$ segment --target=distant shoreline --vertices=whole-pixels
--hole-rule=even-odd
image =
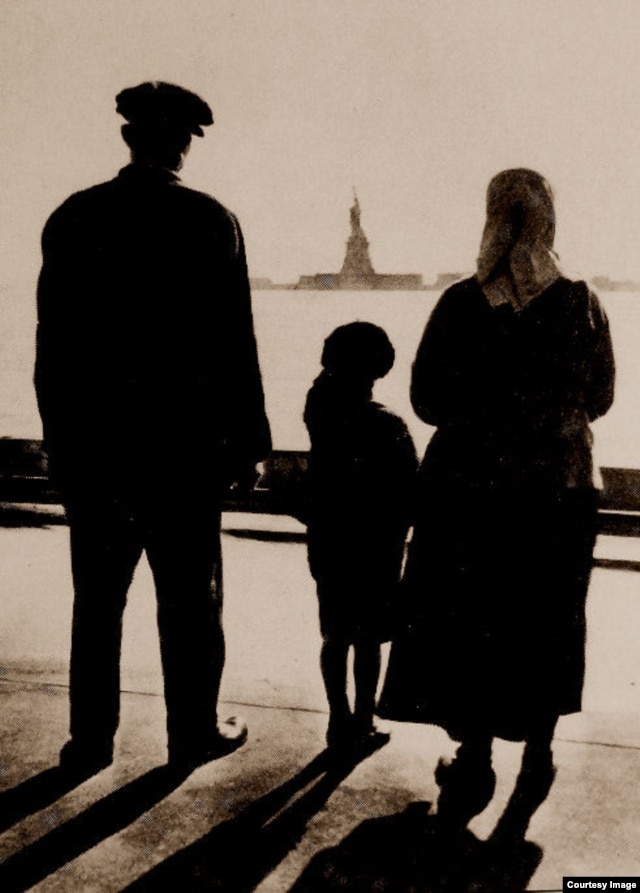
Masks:
[[[440,273],[434,283],[412,284],[403,280],[403,274],[389,275],[389,280],[398,280],[384,283],[385,276],[381,274],[379,283],[373,284],[366,282],[362,284],[334,284],[329,280],[319,281],[320,273],[313,277],[302,277],[295,283],[277,283],[266,277],[249,278],[252,291],[384,291],[443,291],[456,282],[468,277],[472,273]],[[586,281],[599,292],[640,293],[640,283],[633,280],[614,280],[606,276],[596,276]]]
[[[362,225],[360,204],[354,187],[354,198],[350,213],[350,234],[346,242],[344,261],[339,271],[300,275],[296,283],[275,283],[268,277],[250,278],[251,288],[257,291],[287,291],[291,290],[319,292],[340,291],[347,292],[370,291],[443,291],[454,283],[471,276],[472,272],[448,271],[437,274],[435,282],[426,284],[421,273],[377,273],[370,257],[369,243]],[[640,283],[630,280],[613,280],[610,276],[598,274],[588,281],[598,291],[640,292]]]

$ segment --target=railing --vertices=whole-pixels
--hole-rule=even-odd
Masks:
[[[46,457],[38,440],[0,438],[0,525],[6,515],[39,507],[57,505],[61,499],[48,478]],[[288,514],[299,517],[301,505],[301,485],[307,461],[306,452],[275,450],[264,464],[264,474],[250,493],[242,494],[229,493],[224,504],[224,510],[272,514]],[[603,480],[599,511],[600,531],[607,534],[640,537],[640,470],[605,467],[601,469]]]
[[[60,504],[60,496],[48,475],[47,459],[40,440],[0,438],[0,527],[4,518],[16,518],[20,515],[33,514],[39,510],[46,514],[46,507],[52,507]],[[300,498],[300,486],[307,462],[305,453],[296,451],[274,451],[264,465],[264,472],[254,489],[247,493],[237,493],[230,491],[224,502],[223,510],[271,514],[290,514],[297,517]]]

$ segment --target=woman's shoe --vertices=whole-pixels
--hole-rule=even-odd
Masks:
[[[459,752],[451,763],[441,759],[435,771],[435,780],[441,790],[438,798],[437,813],[441,826],[449,831],[462,831],[473,817],[483,811],[492,799],[495,789],[496,777],[491,765],[490,760]]]
[[[556,768],[553,764],[551,754],[535,759],[529,758],[525,752],[521,769],[512,795],[490,838],[493,843],[502,843],[508,841],[524,840],[530,822],[535,812],[548,796],[556,775]]]

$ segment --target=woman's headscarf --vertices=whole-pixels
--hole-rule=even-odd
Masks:
[[[541,175],[529,169],[510,169],[497,174],[490,182],[487,193],[487,217],[477,263],[477,278],[491,306],[495,307],[508,303],[519,311],[561,276],[557,256],[553,249],[555,230],[555,214],[551,187]]]

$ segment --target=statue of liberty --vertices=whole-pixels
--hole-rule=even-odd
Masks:
[[[357,195],[354,188],[354,202],[350,210],[351,233],[347,242],[345,259],[340,274],[340,288],[360,288],[365,289],[374,287],[375,272],[369,255],[369,244],[361,224],[360,217],[361,212]]]

